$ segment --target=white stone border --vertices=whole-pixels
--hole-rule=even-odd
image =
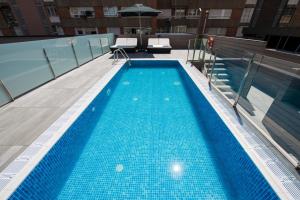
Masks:
[[[271,145],[267,145],[248,128],[241,125],[236,118],[232,109],[219,99],[217,94],[209,91],[207,80],[205,76],[201,73],[197,73],[196,68],[186,64],[182,59],[177,59],[184,69],[194,82],[198,88],[221,118],[239,142],[243,148],[281,199],[300,199],[300,182],[287,167],[281,162],[279,157],[274,152]],[[87,107],[122,67],[125,62],[119,61],[105,76],[91,88],[72,106],[60,117],[13,161],[0,174],[0,199],[6,199],[10,196],[48,152]],[[155,59],[133,59],[136,60],[172,60],[176,61],[176,59]]]
[[[38,164],[55,144],[63,135],[66,131],[75,121],[80,115],[103,89],[107,84],[117,73],[122,67],[125,62],[121,60],[115,65],[113,65],[112,69],[107,73],[91,88],[78,100],[62,115],[45,131],[30,145],[13,161],[0,173],[0,199],[7,199],[19,186],[30,173]]]

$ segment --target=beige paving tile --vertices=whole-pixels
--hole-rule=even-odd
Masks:
[[[25,146],[0,146],[0,171],[1,171],[15,158],[13,157],[17,155],[21,152],[27,147]]]

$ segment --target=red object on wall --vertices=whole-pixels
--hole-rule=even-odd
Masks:
[[[211,49],[213,47],[214,43],[214,38],[211,36],[209,36],[208,39],[208,45]]]

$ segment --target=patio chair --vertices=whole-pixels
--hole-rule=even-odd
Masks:
[[[170,53],[170,52],[172,48],[170,44],[170,42],[169,38],[149,38],[148,41],[148,46],[147,48],[148,52],[155,53]]]
[[[135,52],[137,47],[137,38],[117,38],[116,41],[115,45],[111,46],[110,45],[110,49],[113,53],[113,51],[119,48],[123,48],[126,52]]]

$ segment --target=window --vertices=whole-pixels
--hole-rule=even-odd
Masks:
[[[59,35],[64,35],[64,32],[62,27],[60,26],[54,25],[50,26],[52,27],[52,30],[54,34]]]
[[[254,8],[244,8],[241,18],[240,22],[243,23],[250,23],[254,10]]]
[[[226,28],[208,28],[207,30],[207,34],[214,35],[226,35],[226,30],[227,32]]]
[[[231,17],[232,10],[230,9],[211,9],[210,8],[209,13],[208,19],[230,19]]]
[[[186,32],[189,33],[197,33],[197,28],[193,27],[189,27],[189,29],[188,27]]]
[[[180,18],[185,16],[185,10],[183,9],[175,9],[175,17],[176,17]]]
[[[97,34],[98,32],[97,28],[75,28],[75,31],[76,35],[86,35],[93,34]]]
[[[243,29],[247,26],[241,26],[239,27],[238,28],[236,33],[236,37],[243,37],[243,32],[242,34]]]
[[[187,29],[187,26],[185,25],[182,25],[178,26],[174,26],[173,32],[176,33],[186,33]]]
[[[290,15],[283,15],[282,17],[281,15],[280,22],[278,23],[282,24],[286,24],[290,22],[292,16]]]
[[[124,34],[127,35],[135,35],[140,33],[140,28],[134,27],[124,27]],[[142,33],[142,34],[149,35],[151,34],[151,30],[153,30],[149,27],[147,28],[143,28],[141,29]]]
[[[70,14],[72,18],[78,18],[82,17],[89,18],[94,18],[95,16],[95,12],[93,7],[71,7],[70,10]]]
[[[158,15],[158,18],[171,18],[172,14],[171,9],[161,9],[162,12]]]
[[[137,33],[137,28],[128,27],[124,27],[124,34],[127,35],[136,35]]]
[[[288,5],[297,5],[299,1],[300,0],[289,0],[287,4]]]
[[[294,15],[296,8],[294,7],[285,7],[283,11],[280,19],[279,24],[288,24],[292,18],[293,14]]]
[[[118,11],[117,13],[118,9],[115,5],[114,7],[103,7],[104,16],[110,17],[114,17],[118,16]]]
[[[16,26],[15,28],[14,26],[14,30],[17,36],[23,36],[24,35],[22,29],[20,27]]]
[[[163,27],[159,27],[159,31],[157,32],[162,33],[169,33],[169,27],[167,26]]]
[[[200,13],[199,9],[188,9],[188,13],[187,16],[192,17],[197,17],[201,14]]]
[[[118,27],[107,27],[107,33],[114,33],[114,35],[120,35],[120,28]]]
[[[257,0],[246,0],[246,5],[255,5],[257,2]]]
[[[49,17],[50,16],[57,16],[56,12],[56,8],[53,6],[50,6],[46,7],[46,9]]]
[[[12,26],[16,26],[18,24],[10,8],[11,7],[6,6],[2,6],[0,10],[0,15],[2,14],[3,17],[5,22],[9,25]]]

